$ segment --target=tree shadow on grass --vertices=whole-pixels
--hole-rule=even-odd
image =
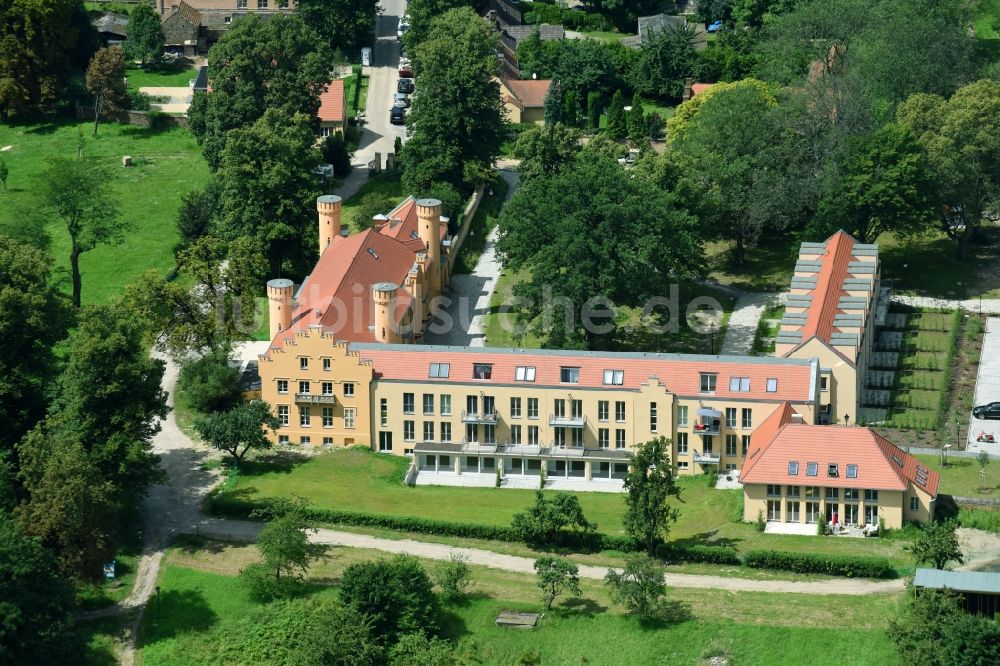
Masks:
[[[448,609],[448,607],[440,610],[438,614],[439,624],[441,628],[440,633],[442,637],[455,641],[471,633],[464,618],[459,614]]]
[[[252,476],[270,473],[290,473],[298,466],[310,460],[310,456],[292,451],[279,451],[267,454],[260,455],[251,460],[245,460],[239,467],[239,475],[244,476]]]
[[[660,607],[656,615],[651,617],[639,618],[638,625],[643,631],[651,631],[664,629],[674,625],[689,621],[694,619],[690,605],[684,602],[670,600],[662,601]]]
[[[737,548],[743,540],[726,537],[721,537],[718,530],[712,530],[692,535],[686,538],[670,541],[669,544],[683,547],[698,546],[707,546],[718,547]]]
[[[207,631],[217,624],[219,619],[217,615],[208,605],[203,594],[197,590],[167,590],[151,597],[147,611],[149,622],[145,644],[148,645],[165,639],[169,639],[185,633]]]
[[[576,616],[589,617],[593,617],[607,611],[607,607],[601,605],[592,599],[575,597],[565,600],[557,610],[558,615],[565,617],[572,617]]]

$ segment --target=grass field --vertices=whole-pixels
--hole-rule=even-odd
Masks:
[[[369,226],[370,220],[356,220],[356,210],[362,198],[367,194],[377,192],[391,198],[397,203],[405,196],[402,188],[398,171],[391,174],[387,174],[370,179],[352,196],[342,204],[341,219],[342,225],[347,227],[353,233],[363,230]]]
[[[986,468],[984,492],[980,493],[981,469],[976,459],[953,456],[947,456],[947,466],[941,467],[941,456],[933,455],[916,455],[927,467],[941,473],[940,493],[956,496],[977,497],[995,497],[1000,496],[1000,465],[994,460]]]
[[[184,66],[180,67],[169,65],[165,65],[158,69],[131,67],[127,69],[126,74],[128,89],[137,91],[143,87],[187,87],[190,81],[197,78],[198,70]]]
[[[667,620],[649,623],[626,615],[608,597],[600,582],[584,580],[581,599],[561,599],[532,632],[518,632],[496,628],[493,620],[501,609],[540,611],[534,579],[530,576],[473,566],[473,588],[467,600],[443,606],[443,635],[471,649],[481,664],[516,664],[524,653],[537,650],[543,664],[616,663],[640,664],[697,663],[711,647],[726,647],[734,663],[773,664],[801,663],[832,664],[898,664],[882,629],[898,605],[898,596],[840,597],[670,589],[667,595],[671,614]],[[152,604],[139,631],[144,665],[205,663],[211,659],[212,632],[225,632],[229,621],[254,609],[235,573],[258,557],[253,547],[203,541],[196,546],[170,549],[160,576],[161,596],[159,608]],[[338,547],[311,569],[312,595],[336,594],[331,586],[350,563],[382,557],[380,552]],[[421,561],[429,569],[434,563]]]
[[[108,168],[114,193],[123,218],[133,223],[134,227],[120,246],[102,246],[81,256],[83,303],[104,302],[117,294],[138,275],[150,269],[165,275],[174,265],[172,249],[176,241],[175,216],[182,195],[205,184],[209,172],[195,139],[186,128],[169,128],[160,131],[108,123],[101,126],[99,138],[92,138],[91,123],[60,119],[33,124],[0,125],[0,146],[13,146],[3,156],[9,167],[8,193],[0,193],[0,228],[19,227],[24,219],[42,217],[51,240],[50,250],[67,294],[70,290],[68,267],[69,239],[64,227],[40,208],[36,192],[39,178],[46,167],[48,158],[57,156],[71,158],[75,155],[80,133],[84,138],[84,157]],[[135,165],[127,170],[121,167],[122,155],[132,155]]]
[[[409,463],[408,459],[381,455],[362,449],[347,449],[306,458],[290,455],[243,464],[234,495],[245,498],[298,496],[306,498],[317,508],[345,509],[399,516],[410,516],[491,525],[508,525],[512,516],[534,503],[535,491],[506,489],[446,487],[408,487],[402,484],[402,478]],[[757,548],[809,552],[886,556],[902,572],[912,570],[912,559],[902,548],[904,541],[892,539],[839,539],[763,534],[752,525],[739,522],[741,494],[737,491],[719,491],[707,487],[704,477],[681,477],[682,501],[678,505],[681,519],[672,527],[670,539],[686,545],[704,544],[732,546],[741,552]],[[596,493],[577,493],[585,514],[605,534],[624,534],[621,521],[624,503],[622,494]]]

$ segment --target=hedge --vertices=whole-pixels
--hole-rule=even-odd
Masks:
[[[847,577],[886,579],[895,578],[899,575],[887,559],[879,557],[828,555],[774,551],[754,550],[746,553],[743,557],[743,564],[749,567],[761,569],[787,571],[798,573],[813,573]]]
[[[669,564],[688,562],[696,562],[729,565],[741,565],[741,560],[736,550],[728,547],[699,545],[689,546],[683,546],[676,544],[658,544],[655,555]]]

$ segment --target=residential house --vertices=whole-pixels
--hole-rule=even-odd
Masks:
[[[499,79],[501,99],[509,122],[517,124],[533,124],[540,125],[544,124],[544,102],[552,82],[548,79],[525,80],[517,79]]]
[[[345,132],[347,125],[345,91],[344,80],[337,79],[330,82],[320,96],[320,106],[317,113],[320,126],[320,136],[325,137],[338,131]]]

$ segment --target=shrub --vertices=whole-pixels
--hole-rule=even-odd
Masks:
[[[137,91],[128,91],[128,109],[135,111],[149,111],[151,107],[151,100],[148,94]]]
[[[534,547],[549,547],[564,544],[563,538],[565,534],[572,541],[572,533],[593,533],[597,526],[586,520],[577,496],[569,493],[557,492],[548,497],[541,491],[536,491],[536,504],[525,511],[514,515],[511,524],[511,529],[527,544]]]
[[[395,643],[402,635],[414,633],[436,633],[438,625],[438,612],[430,578],[417,559],[408,555],[397,555],[392,558],[352,564],[343,573],[340,585],[340,598],[346,606],[372,619],[373,632],[377,639],[386,643]]]
[[[464,596],[471,582],[471,570],[468,563],[469,556],[454,551],[449,554],[448,559],[438,563],[435,568],[435,581],[442,590],[441,595],[444,599],[450,601],[460,599]]]
[[[736,550],[730,547],[701,545],[685,546],[674,544],[660,544],[656,550],[656,556],[668,563],[672,564],[688,562],[721,564],[726,565],[740,565],[741,561]]]
[[[662,606],[663,596],[666,590],[664,572],[660,563],[644,554],[634,554],[627,557],[623,571],[619,572],[610,568],[604,580],[611,597],[615,602],[623,605],[631,612],[643,617],[652,617],[658,614]]]
[[[428,637],[421,633],[415,633],[402,636],[397,644],[389,650],[389,666],[450,666],[455,663],[455,656],[450,643],[446,640],[435,637]]]
[[[814,573],[845,577],[887,579],[895,578],[899,575],[886,558],[867,557],[755,550],[745,553],[742,564],[753,568],[801,573]]]
[[[714,489],[717,484],[718,480],[718,472],[714,470],[710,470],[706,475],[707,486]]]
[[[207,413],[227,410],[240,400],[240,369],[228,366],[228,355],[223,352],[214,352],[184,364],[180,370],[179,383],[191,407],[197,411]]]
[[[755,524],[757,531],[764,532],[766,528],[766,522],[764,518],[763,510],[759,510],[757,518]]]
[[[343,133],[338,131],[332,133],[325,138],[321,146],[321,151],[324,162],[332,165],[334,174],[338,178],[343,178],[350,174],[351,168],[351,155]]]

